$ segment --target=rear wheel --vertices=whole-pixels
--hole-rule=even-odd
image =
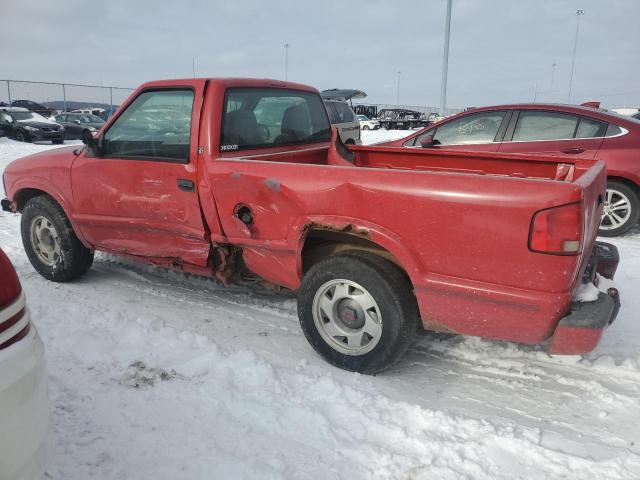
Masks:
[[[626,184],[615,180],[609,180],[607,186],[605,202],[598,234],[602,236],[611,237],[620,235],[626,232],[638,223],[640,215],[640,203],[637,192],[633,188]]]
[[[368,125],[364,125],[362,128],[362,130],[368,130],[370,129]]]
[[[387,368],[400,358],[410,345],[418,329],[419,319],[417,305],[410,282],[397,266],[370,252],[350,251],[323,260],[311,267],[305,276],[298,294],[298,315],[305,336],[316,351],[331,364],[343,369],[369,374],[373,374]]]
[[[71,281],[85,274],[92,265],[94,254],[80,242],[62,208],[50,197],[43,195],[29,200],[23,210],[21,222],[21,234],[24,247],[31,264],[43,277],[53,281],[62,282]]]
[[[16,141],[22,142],[26,142],[27,140],[25,135],[23,131],[21,130],[17,130],[15,134],[15,137]]]

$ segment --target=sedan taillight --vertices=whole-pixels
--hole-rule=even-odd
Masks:
[[[0,350],[8,347],[26,336],[29,330],[29,317],[26,310],[26,303],[25,296],[14,268],[10,261],[4,252],[0,249]]]

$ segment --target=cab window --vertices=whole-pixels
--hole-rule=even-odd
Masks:
[[[103,140],[103,155],[109,157],[127,157],[176,161],[187,164],[189,160],[191,122],[194,94],[191,89],[148,91],[141,93],[116,120],[105,134]]]
[[[331,132],[326,112],[320,96],[312,92],[274,88],[237,88],[226,90],[220,150],[226,151],[326,141],[330,139]]]

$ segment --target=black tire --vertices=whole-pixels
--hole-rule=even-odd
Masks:
[[[362,127],[362,130],[369,130],[370,128],[369,126],[365,125]]]
[[[17,130],[15,133],[15,140],[19,142],[26,142],[28,141],[26,136],[25,133],[21,130]]]
[[[24,248],[31,263],[37,272],[46,279],[57,282],[68,282],[80,277],[88,271],[93,263],[94,253],[80,242],[61,206],[50,197],[46,195],[40,195],[29,200],[22,211],[21,228],[21,234]],[[31,239],[31,233],[32,225],[39,217],[43,217],[54,226],[60,244],[60,254],[53,265],[46,264],[40,257]]]
[[[302,329],[308,341],[317,352],[332,365],[346,370],[369,374],[380,372],[394,363],[405,353],[418,331],[419,317],[417,304],[410,281],[396,265],[372,253],[353,250],[325,258],[311,267],[304,277],[298,293],[297,304],[298,314]],[[327,282],[338,279],[349,280],[363,286],[378,304],[382,319],[381,333],[378,342],[372,350],[356,356],[340,352],[325,340],[315,324],[313,310],[315,296]]]
[[[614,237],[624,234],[637,224],[640,218],[640,202],[637,190],[625,183],[610,179],[607,183],[607,193],[616,192],[628,198],[630,208],[626,220],[619,226],[615,228],[611,228],[612,225],[610,220],[606,218],[607,204],[605,204],[605,211],[598,234],[605,237]],[[613,200],[621,198],[614,194]]]

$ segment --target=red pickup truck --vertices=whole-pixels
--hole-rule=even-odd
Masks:
[[[420,328],[534,344],[550,339],[551,353],[583,353],[595,347],[604,328],[615,318],[620,300],[613,287],[589,303],[572,301],[580,283],[597,281],[597,274],[612,278],[619,260],[614,246],[595,242],[607,176],[602,162],[543,156],[361,146],[345,147],[332,131],[318,90],[303,85],[271,80],[239,79],[190,79],[149,82],[140,87],[84,148],[61,148],[19,159],[6,167],[4,210],[22,213],[22,236],[26,252],[38,273],[53,281],[71,281],[89,270],[96,250],[216,278],[226,283],[250,274],[298,292],[298,314],[306,338],[323,357],[338,367],[368,373],[378,372],[400,357]]]

